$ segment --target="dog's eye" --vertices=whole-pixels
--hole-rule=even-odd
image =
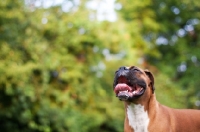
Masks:
[[[130,69],[133,71],[141,71],[139,69],[133,68],[135,69]]]
[[[137,67],[133,66],[129,68],[129,70],[134,71],[140,71]]]

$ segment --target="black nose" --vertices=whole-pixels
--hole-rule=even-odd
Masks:
[[[120,67],[117,73],[118,77],[121,76],[126,76],[129,71],[129,68],[124,66],[123,66],[121,67]]]
[[[125,70],[129,70],[129,68],[124,66],[123,66],[119,68],[119,72],[121,69],[122,71]]]

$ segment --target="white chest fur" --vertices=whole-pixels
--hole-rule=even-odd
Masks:
[[[134,132],[148,132],[148,128],[149,120],[147,111],[144,110],[144,106],[140,105],[141,104],[135,105],[136,104],[131,104],[129,105],[128,105],[127,109],[127,113],[129,124],[134,130]]]

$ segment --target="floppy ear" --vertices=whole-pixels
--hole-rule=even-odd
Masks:
[[[148,70],[144,70],[144,71],[151,81],[151,84],[150,82],[152,89],[153,94],[155,89],[154,84],[154,78],[153,74],[149,71]]]

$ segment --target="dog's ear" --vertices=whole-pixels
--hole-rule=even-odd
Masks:
[[[154,93],[155,88],[154,85],[154,78],[153,74],[149,71],[148,70],[144,70],[144,71],[151,81],[152,92]]]

